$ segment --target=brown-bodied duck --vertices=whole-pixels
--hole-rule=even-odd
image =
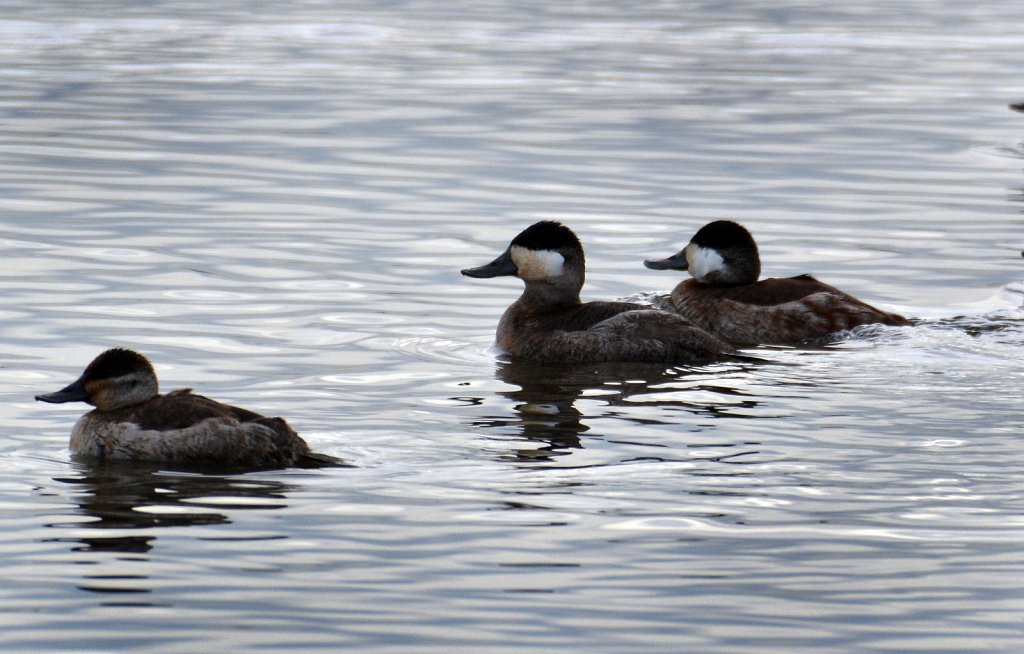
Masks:
[[[526,284],[522,295],[502,315],[497,328],[497,345],[514,357],[546,363],[641,362],[694,365],[735,358],[732,346],[674,314],[633,303],[610,301],[581,302],[580,294],[585,278],[585,256],[580,240],[568,227],[554,221],[540,221],[522,231],[498,258],[484,266],[462,270],[462,274],[474,278],[516,276]]]
[[[876,308],[808,275],[758,280],[761,268],[757,245],[747,229],[734,221],[718,220],[703,226],[680,252],[666,259],[645,261],[646,267],[657,270],[687,270],[693,278],[681,281],[671,292],[671,303],[680,314],[700,327],[733,344],[792,344],[804,341],[825,339],[830,335],[865,324],[906,325],[910,322],[903,316]]]
[[[81,401],[96,407],[78,420],[71,431],[70,448],[74,456],[87,459],[160,462],[199,465],[262,468],[295,466],[314,467],[345,465],[341,460],[311,452],[306,442],[280,417],[266,417],[248,410],[224,404],[184,389],[159,394],[156,374],[150,362],[142,355],[129,349],[115,348],[103,352],[90,363],[78,380],[59,391],[36,396],[36,400],[53,403]]]

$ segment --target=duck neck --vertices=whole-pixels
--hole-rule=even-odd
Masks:
[[[568,288],[545,282],[531,282],[526,284],[526,288],[517,303],[531,310],[537,310],[554,307],[573,306],[581,304],[579,288]]]

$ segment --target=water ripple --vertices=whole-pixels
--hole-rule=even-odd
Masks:
[[[970,7],[955,2],[822,4],[796,0],[741,12],[717,3],[688,6],[684,21],[674,3],[431,3],[209,2],[178,3],[6,3],[0,22],[0,194],[6,262],[0,277],[2,434],[0,438],[0,564],[5,651],[182,651],[210,649],[527,652],[1020,651],[1021,427],[1022,358],[1021,117],[1005,107],[1019,100],[1022,8],[1006,0]],[[628,298],[659,306],[679,277],[644,270],[642,259],[679,249],[698,227],[715,218],[737,218],[756,234],[766,277],[805,273],[919,320],[912,328],[858,328],[835,343],[753,350],[765,363],[682,369],[641,366],[544,367],[511,362],[492,348],[497,320],[522,289],[515,279],[468,283],[457,271],[493,258],[521,228],[538,219],[562,220],[578,232],[588,252],[587,299]],[[134,466],[93,467],[68,460],[68,436],[84,406],[42,407],[32,396],[68,384],[101,349],[117,345],[139,348],[153,359],[165,388],[187,387],[286,419],[316,448],[358,463],[358,469],[192,474]]]

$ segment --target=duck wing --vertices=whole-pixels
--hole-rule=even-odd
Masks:
[[[246,409],[221,403],[201,395],[192,393],[191,389],[180,389],[156,397],[148,402],[112,412],[111,418],[119,422],[130,422],[145,430],[164,431],[188,428],[202,421],[213,418],[220,418],[246,423],[267,419],[260,414]]]
[[[273,466],[290,465],[311,452],[304,440],[281,417],[266,417],[252,411],[228,405],[182,389],[155,398],[145,403],[111,412],[90,412],[80,427],[84,434],[94,433],[103,443],[102,450],[105,456],[122,459],[172,461],[249,466]]]
[[[734,350],[730,345],[695,326],[680,316],[653,309],[635,309],[618,313],[594,324],[586,329],[575,330],[557,329],[539,333],[519,340],[515,354],[524,358],[547,363],[591,363],[614,362],[659,363],[670,365],[696,365],[729,359]]]
[[[600,338],[609,350],[629,353],[641,360],[651,360],[682,364],[699,364],[728,359],[736,351],[732,346],[680,316],[655,309],[641,309],[623,312],[601,322],[590,329],[589,333]]]
[[[798,301],[817,293],[829,293],[847,299],[855,301],[852,297],[833,287],[818,280],[810,275],[806,274],[788,278],[770,278],[758,281],[754,284],[717,288],[719,298],[757,306],[771,306]]]

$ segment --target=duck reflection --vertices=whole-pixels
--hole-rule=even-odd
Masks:
[[[178,471],[135,463],[76,463],[77,475],[54,480],[73,486],[74,490],[72,497],[80,513],[95,520],[82,525],[90,535],[69,539],[62,538],[57,540],[76,543],[72,551],[106,551],[144,553],[152,549],[156,536],[149,531],[154,528],[226,524],[231,522],[225,511],[241,509],[280,509],[286,506],[286,495],[294,486],[273,480],[259,479],[237,474],[204,474],[197,471]],[[51,526],[67,529],[67,524]]]
[[[645,405],[668,405],[683,406],[694,413],[708,415],[720,415],[736,407],[754,407],[759,403],[738,390],[709,380],[720,380],[721,369],[715,373],[694,369],[683,369],[656,364],[639,363],[609,363],[554,366],[519,360],[498,362],[496,375],[499,380],[518,388],[500,393],[514,402],[514,415],[480,417],[471,423],[476,427],[510,431],[534,446],[516,449],[512,456],[516,461],[543,461],[570,454],[573,450],[582,448],[581,435],[590,429],[577,405],[580,398],[593,396],[612,406],[636,401],[639,396],[664,392],[666,384],[686,379],[686,387],[712,392],[723,398],[723,402],[668,400],[650,399]],[[615,411],[607,411],[604,415],[613,415]]]

